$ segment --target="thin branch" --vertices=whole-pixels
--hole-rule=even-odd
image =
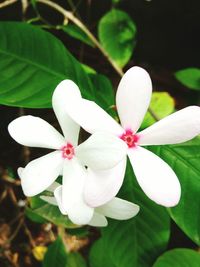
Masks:
[[[0,8],[3,8],[16,2],[18,1],[16,0],[7,0],[2,3],[0,3]]]
[[[57,4],[51,1],[47,0],[37,0],[37,2],[45,4],[56,10],[63,15],[65,19],[67,19],[71,21],[81,29],[90,39],[94,44],[101,52],[107,59],[113,67],[117,73],[121,76],[123,76],[123,72],[121,68],[112,60],[108,54],[101,45],[96,38],[81,21],[76,17],[75,17],[73,13],[64,9],[64,8]]]
[[[57,4],[49,0],[38,0],[36,1],[47,5],[54,9],[63,15],[65,19],[72,21],[72,22],[85,32],[85,33],[106,58],[110,63],[117,73],[122,77],[124,74],[123,70],[116,64],[104,49],[96,38],[82,22],[76,17],[75,17],[73,13],[64,9],[64,8]],[[152,117],[157,121],[160,119],[158,117],[154,112],[149,106],[149,108],[148,110]]]

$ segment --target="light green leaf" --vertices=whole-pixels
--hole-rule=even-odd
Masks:
[[[102,267],[100,266],[109,267],[131,267],[135,266],[140,267],[148,267],[152,265],[155,260],[165,249],[167,245],[169,237],[169,217],[166,211],[163,207],[157,205],[147,198],[138,185],[133,174],[130,164],[128,164],[125,180],[119,195],[123,198],[136,203],[140,206],[140,212],[136,217],[126,221],[109,220],[109,224],[108,227],[102,229],[102,237],[94,245],[90,254],[91,267]]]
[[[173,98],[166,92],[154,92],[152,95],[150,106],[151,109],[158,118],[161,119],[167,116],[173,112],[175,108],[175,103]],[[142,129],[147,127],[155,123],[156,121],[148,111],[145,116],[144,120],[141,127]]]
[[[76,225],[75,225],[69,220],[67,216],[62,215],[60,211],[57,206],[54,206],[49,204],[45,204],[38,208],[32,210],[38,215],[39,215],[45,219],[57,225],[63,226],[63,227],[68,228],[72,228],[81,227]]]
[[[33,197],[29,198],[30,204],[30,209],[29,206],[26,210],[26,214],[28,218],[34,221],[39,223],[43,223],[49,221],[54,224],[62,226],[66,228],[76,228],[81,226],[74,225],[70,220],[69,220],[67,216],[61,214],[61,213],[57,206],[55,206],[51,205],[44,201],[38,196]]]
[[[58,237],[55,242],[54,242],[49,246],[44,258],[42,267],[67,267],[67,263],[68,257],[66,250],[61,238],[59,237]]]
[[[153,266],[154,267],[199,267],[200,265],[200,254],[190,249],[174,249],[165,253],[157,259],[157,260]]]
[[[111,58],[115,61],[118,66],[121,67],[125,66],[127,62],[128,62],[132,55],[135,44],[136,26],[130,17],[126,12],[117,9],[113,9],[105,14],[101,19],[98,26],[98,35],[101,43],[103,47]]]
[[[73,24],[68,23],[67,25],[61,26],[61,29],[65,32],[70,36],[90,46],[94,47],[94,44],[93,43],[89,38],[84,31],[83,31],[77,26]]]
[[[51,107],[51,101],[52,93],[58,83],[64,79],[70,79],[77,83],[81,90],[83,96],[89,99],[93,99],[93,88],[91,83],[79,62],[70,54],[59,40],[49,33],[44,31],[37,27],[25,23],[15,22],[0,22],[0,34],[1,38],[0,47],[0,103],[5,105],[34,108],[42,108]]]
[[[158,155],[165,161],[170,165],[177,175],[180,181],[182,190],[180,203],[175,207],[168,210],[172,218],[177,224],[196,244],[200,245],[200,216],[197,215],[200,214],[200,163],[200,137],[198,137],[189,142],[181,144],[166,146],[153,146],[149,148]]]
[[[185,68],[187,69],[180,70],[175,73],[175,76],[177,80],[187,87],[194,90],[200,90],[200,69],[196,68]]]

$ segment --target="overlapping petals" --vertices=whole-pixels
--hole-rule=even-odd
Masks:
[[[148,73],[143,69],[139,67],[131,67],[125,74],[120,81],[116,96],[116,103],[119,116],[122,126],[118,125],[108,114],[93,102],[82,99],[73,102],[73,105],[68,105],[66,109],[69,115],[87,131],[92,133],[104,131],[114,135],[124,140],[128,147],[128,155],[137,178],[140,185],[149,198],[157,203],[168,207],[176,205],[180,198],[181,193],[180,186],[177,176],[169,166],[154,154],[137,146],[142,145],[153,145],[174,144],[187,141],[197,136],[200,132],[200,108],[196,106],[192,106],[179,111],[159,121],[141,132],[137,133],[147,110],[150,102],[152,91],[152,84]],[[85,197],[87,202],[96,205],[102,204],[108,200],[100,188],[109,188],[109,185],[113,183],[113,177],[108,175],[105,177],[106,182],[102,182],[104,175],[96,173],[89,178],[91,186],[87,187]],[[117,193],[121,185],[122,178],[117,177],[116,188],[112,191]],[[119,176],[123,176],[125,167],[122,163],[118,171]]]
[[[32,116],[23,116],[15,120],[9,124],[8,129],[11,136],[19,143],[26,146],[47,148],[56,150],[32,161],[24,168],[19,168],[18,172],[21,179],[22,188],[26,196],[34,196],[41,193],[47,189],[52,190],[52,185],[59,175],[63,175],[62,188],[62,194],[60,186],[55,188],[55,196],[63,213],[67,213],[72,222],[80,225],[85,224],[92,220],[94,225],[101,220],[101,224],[105,224],[106,219],[101,215],[94,213],[93,205],[88,205],[84,198],[84,190],[87,186],[86,180],[89,175],[89,169],[95,176],[95,171],[99,173],[111,168],[115,168],[124,158],[127,152],[127,147],[122,140],[111,134],[106,132],[96,132],[84,142],[77,146],[80,126],[66,113],[65,106],[74,102],[80,102],[82,99],[78,87],[72,81],[66,80],[59,84],[54,92],[52,101],[54,111],[59,122],[64,135],[63,136],[54,128],[48,123],[40,118]],[[107,190],[106,197],[107,201],[111,200],[115,195]],[[108,174],[114,178],[115,173]],[[51,201],[51,204],[55,204],[55,199]]]
[[[71,207],[64,207],[62,199],[64,194],[66,193],[64,187],[58,185],[54,192],[54,197],[44,196],[40,196],[43,200],[51,204],[58,206],[62,214],[67,215],[74,222],[76,221],[77,224],[80,225],[86,224],[97,227],[102,227],[107,226],[108,223],[106,217],[107,217],[119,220],[126,220],[136,216],[139,211],[139,206],[130,202],[116,197],[111,200],[105,204],[100,206],[96,208],[92,208],[88,206],[88,211],[86,211],[87,207],[84,206],[82,211],[79,210],[78,212],[73,211],[73,214],[78,217],[72,219]],[[79,202],[84,200],[79,199],[73,207],[76,211],[79,209]],[[84,213],[84,220],[79,217],[75,214],[80,214]],[[87,214],[86,216],[84,212]]]

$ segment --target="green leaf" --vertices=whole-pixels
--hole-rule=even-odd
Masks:
[[[51,107],[51,100],[52,94],[57,84],[64,79],[72,79],[80,88],[83,96],[93,100],[93,87],[87,75],[78,61],[70,54],[59,40],[49,33],[42,30],[35,26],[24,23],[16,22],[0,22],[0,34],[1,38],[0,47],[0,103],[5,105],[34,108],[44,108]]]
[[[135,266],[140,267],[148,267],[152,265],[155,260],[166,248],[169,237],[169,216],[164,208],[157,205],[147,198],[143,192],[139,187],[133,174],[130,163],[128,165],[124,183],[121,189],[119,196],[133,202],[137,203],[140,207],[140,212],[135,218],[125,221],[110,220],[108,227],[102,229],[102,237],[94,245],[90,254],[91,267],[102,267],[100,266],[109,267],[131,267]]]
[[[200,69],[196,68],[189,68],[181,70],[180,70],[175,73],[175,76],[177,80],[187,87],[194,90],[200,90]]]
[[[42,267],[67,267],[67,262],[68,256],[64,245],[61,238],[59,237],[58,237],[55,242],[54,242],[49,246],[44,258]]]
[[[166,92],[154,92],[152,95],[150,106],[151,109],[156,115],[160,119],[161,119],[167,116],[173,112],[175,108],[175,103],[173,98]],[[148,111],[145,116],[144,120],[141,127],[142,129],[147,127],[155,123],[156,121],[153,117]]]
[[[100,41],[103,47],[111,58],[115,61],[118,66],[121,67],[125,66],[131,57],[135,46],[136,27],[134,23],[130,17],[126,12],[116,9],[112,9],[112,10],[105,14],[101,19],[98,26],[98,33]]]
[[[165,253],[157,259],[157,260],[153,266],[154,267],[199,267],[200,265],[200,254],[197,252],[190,249],[174,249]]]
[[[87,267],[86,263],[84,259],[79,253],[75,252],[71,253],[67,253],[65,246],[61,238],[62,237],[59,237],[49,246],[44,258],[42,267]]]
[[[36,213],[35,211],[28,207],[26,207],[25,212],[26,217],[30,220],[36,223],[41,223],[41,224],[49,222],[41,216]]]
[[[95,89],[95,102],[99,105],[106,111],[111,115],[116,116],[116,113],[114,109],[115,102],[114,91],[112,85],[110,81],[106,76],[99,74],[91,74],[89,75]]]
[[[68,23],[67,25],[61,26],[61,29],[70,36],[92,47],[94,47],[94,44],[93,43],[86,34],[86,33],[77,26],[73,24]]]
[[[84,259],[79,253],[75,252],[74,253],[70,253],[68,254],[68,258],[67,267],[87,267],[86,263]]]
[[[45,204],[40,207],[32,210],[38,215],[39,215],[45,219],[57,225],[63,226],[63,227],[68,228],[72,228],[81,227],[76,225],[75,225],[69,220],[67,216],[61,214],[61,213],[57,206],[54,206],[49,204]]]
[[[28,218],[34,221],[39,223],[43,223],[49,221],[54,224],[62,226],[66,228],[77,228],[81,227],[74,224],[69,220],[67,216],[61,214],[61,213],[57,206],[51,205],[41,199],[40,196],[36,196],[34,197],[29,198],[30,206],[30,207],[26,208],[26,214]]]
[[[180,181],[182,190],[180,203],[175,207],[168,210],[172,218],[177,224],[196,244],[200,245],[200,217],[196,215],[200,214],[200,163],[200,136],[188,142],[181,144],[166,146],[154,146],[150,147],[151,151],[152,151],[158,155],[165,161],[170,165],[177,175]]]

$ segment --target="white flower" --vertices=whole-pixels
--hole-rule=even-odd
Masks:
[[[91,219],[87,224],[92,226],[101,227],[107,226],[108,223],[106,217],[119,220],[126,220],[136,216],[139,211],[139,206],[137,205],[122,199],[118,198],[115,197],[107,203],[103,205],[96,208],[93,208],[93,216]],[[48,191],[53,192],[55,197],[45,196],[40,196],[40,198],[49,203],[58,206],[62,214],[66,215],[68,214],[63,205],[62,196],[63,190],[63,186],[58,184],[59,183],[53,183],[48,189]]]
[[[64,108],[67,103],[69,98],[71,102],[75,98],[81,98],[78,87],[71,80],[65,80],[58,85],[53,95],[52,104],[53,102],[53,108],[62,129],[64,138],[58,131],[45,121],[38,117],[28,116],[23,116],[14,120],[9,124],[8,129],[11,136],[20,144],[31,147],[40,147],[44,148],[55,149],[55,151],[32,161],[23,169],[19,170],[23,190],[25,195],[32,196],[39,194],[50,186],[60,174],[63,174],[63,192],[62,197],[64,209],[68,214],[70,219],[75,223],[80,224],[84,224],[89,222],[93,216],[94,210],[84,202],[82,189],[84,185],[86,173],[86,165],[89,171],[98,172],[102,170],[111,168],[120,162],[126,153],[127,149],[123,142],[114,136],[109,134],[98,133],[94,134],[83,143],[77,146],[80,127],[66,113]]]
[[[183,109],[157,122],[148,128],[138,133],[137,132],[141,124],[150,103],[152,92],[152,85],[151,80],[147,72],[143,69],[139,67],[132,67],[124,75],[119,84],[116,96],[116,104],[121,123],[120,125],[95,103],[84,99],[72,99],[71,104],[66,107],[68,114],[87,131],[90,133],[107,132],[117,136],[127,144],[129,158],[139,184],[148,197],[157,203],[168,207],[176,205],[179,201],[181,193],[180,185],[176,175],[170,167],[161,159],[153,153],[141,146],[154,145],[174,144],[187,141],[197,136],[200,132],[200,108],[196,106],[191,106]],[[106,172],[112,173],[116,172],[116,176],[111,175],[109,178],[107,173],[103,179],[101,170],[99,173],[91,171],[91,174],[87,180],[84,192],[84,197],[87,203],[94,206],[102,205],[116,195],[122,183],[126,164],[126,158],[122,162],[112,169]]]

